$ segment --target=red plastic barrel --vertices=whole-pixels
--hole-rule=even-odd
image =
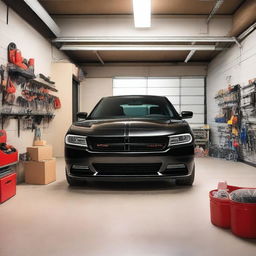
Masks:
[[[230,202],[231,208],[230,206],[231,212],[231,229],[234,234],[241,237],[248,238],[256,238],[256,203],[241,203],[233,201]]]
[[[213,197],[213,192],[218,190],[212,190],[209,195],[210,197],[210,208],[211,220],[212,224],[213,224],[219,227],[226,228],[230,228],[230,200],[228,199],[222,199]]]

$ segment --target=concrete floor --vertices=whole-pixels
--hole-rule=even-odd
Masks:
[[[212,225],[209,218],[209,206],[208,191],[215,188],[219,180],[227,180],[229,184],[256,187],[256,169],[244,164],[209,158],[207,159],[196,159],[196,179],[195,184],[192,188],[176,187],[169,183],[133,183],[129,184],[95,183],[83,188],[69,188],[64,177],[64,159],[58,159],[58,178],[56,182],[45,186],[28,185],[24,184],[18,185],[16,196],[0,206],[0,256],[84,256],[104,256],[109,255],[116,256],[160,256],[164,255],[185,256],[237,255],[256,256],[256,240],[247,240],[236,237],[228,230],[223,230]]]

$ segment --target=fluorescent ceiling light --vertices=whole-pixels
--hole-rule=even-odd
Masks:
[[[133,0],[133,7],[134,19],[134,23],[136,28],[146,28],[151,27],[151,0]]]
[[[65,44],[59,49],[63,50],[67,50],[74,51],[78,50],[85,51],[183,51],[200,50],[204,51],[215,50],[223,50],[223,48],[216,47],[215,45],[71,45]]]

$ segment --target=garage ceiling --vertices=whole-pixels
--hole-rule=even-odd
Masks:
[[[173,42],[171,43],[132,43],[128,44],[120,43],[69,43],[63,43],[60,48],[77,63],[83,64],[102,63],[124,62],[184,62],[192,51],[194,51],[189,58],[189,62],[210,62],[220,51],[226,49],[232,42],[220,42],[216,43],[210,42],[199,42],[192,44],[189,42]]]
[[[48,12],[53,15],[62,14],[60,15],[73,14],[87,14],[91,15],[104,14],[132,14],[132,0],[60,0],[41,0],[39,1]],[[152,0],[152,14],[158,14],[201,15],[209,15],[215,4],[217,0]],[[228,15],[232,15],[239,7],[245,0],[226,0],[216,14]]]
[[[98,51],[97,54],[93,51],[66,51],[67,54],[78,63],[81,64],[99,63],[100,61],[96,54],[106,63],[121,62],[184,62],[185,58],[189,53],[189,51]],[[193,56],[191,60],[193,62],[209,62],[213,57],[217,55],[218,52],[214,51],[197,51]]]
[[[137,45],[136,39],[133,43],[122,39],[112,38],[114,42],[101,40],[100,38],[87,38],[59,38],[53,41],[55,44],[77,63],[90,64],[96,63],[101,64],[110,63],[133,62],[137,63],[146,62],[188,62],[209,62],[218,54],[219,50],[211,50],[175,49],[170,50],[164,49],[159,50],[153,49],[149,50],[141,49],[133,50],[135,49],[110,49],[106,50],[105,48],[93,49],[99,42],[108,46],[108,44],[120,44],[129,42],[131,46]],[[133,14],[132,5],[132,0],[43,0],[38,0],[50,15],[116,15]],[[217,0],[152,0],[152,14],[161,15],[206,15],[208,18],[216,6]],[[221,2],[220,8],[213,14],[229,15],[233,15],[245,0],[226,0]],[[202,45],[206,44],[209,46],[213,45],[224,48],[235,42],[205,41],[181,41],[168,42],[168,45],[191,44],[195,45],[199,44]],[[158,45],[158,43],[149,38],[147,43]],[[88,43],[93,47],[88,50]],[[81,49],[80,45],[84,45],[85,49]]]

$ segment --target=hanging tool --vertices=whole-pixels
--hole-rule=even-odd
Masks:
[[[15,64],[17,66],[25,70],[30,69],[34,74],[34,59],[29,59],[28,61],[22,57],[21,51],[18,49],[15,43],[11,42],[8,46],[8,59],[9,63]]]
[[[17,116],[18,128],[18,137],[20,137],[20,121],[21,117],[19,116]]]
[[[1,65],[0,68],[0,92],[1,94],[5,87],[6,87],[7,83],[5,79],[5,69],[3,65]]]

